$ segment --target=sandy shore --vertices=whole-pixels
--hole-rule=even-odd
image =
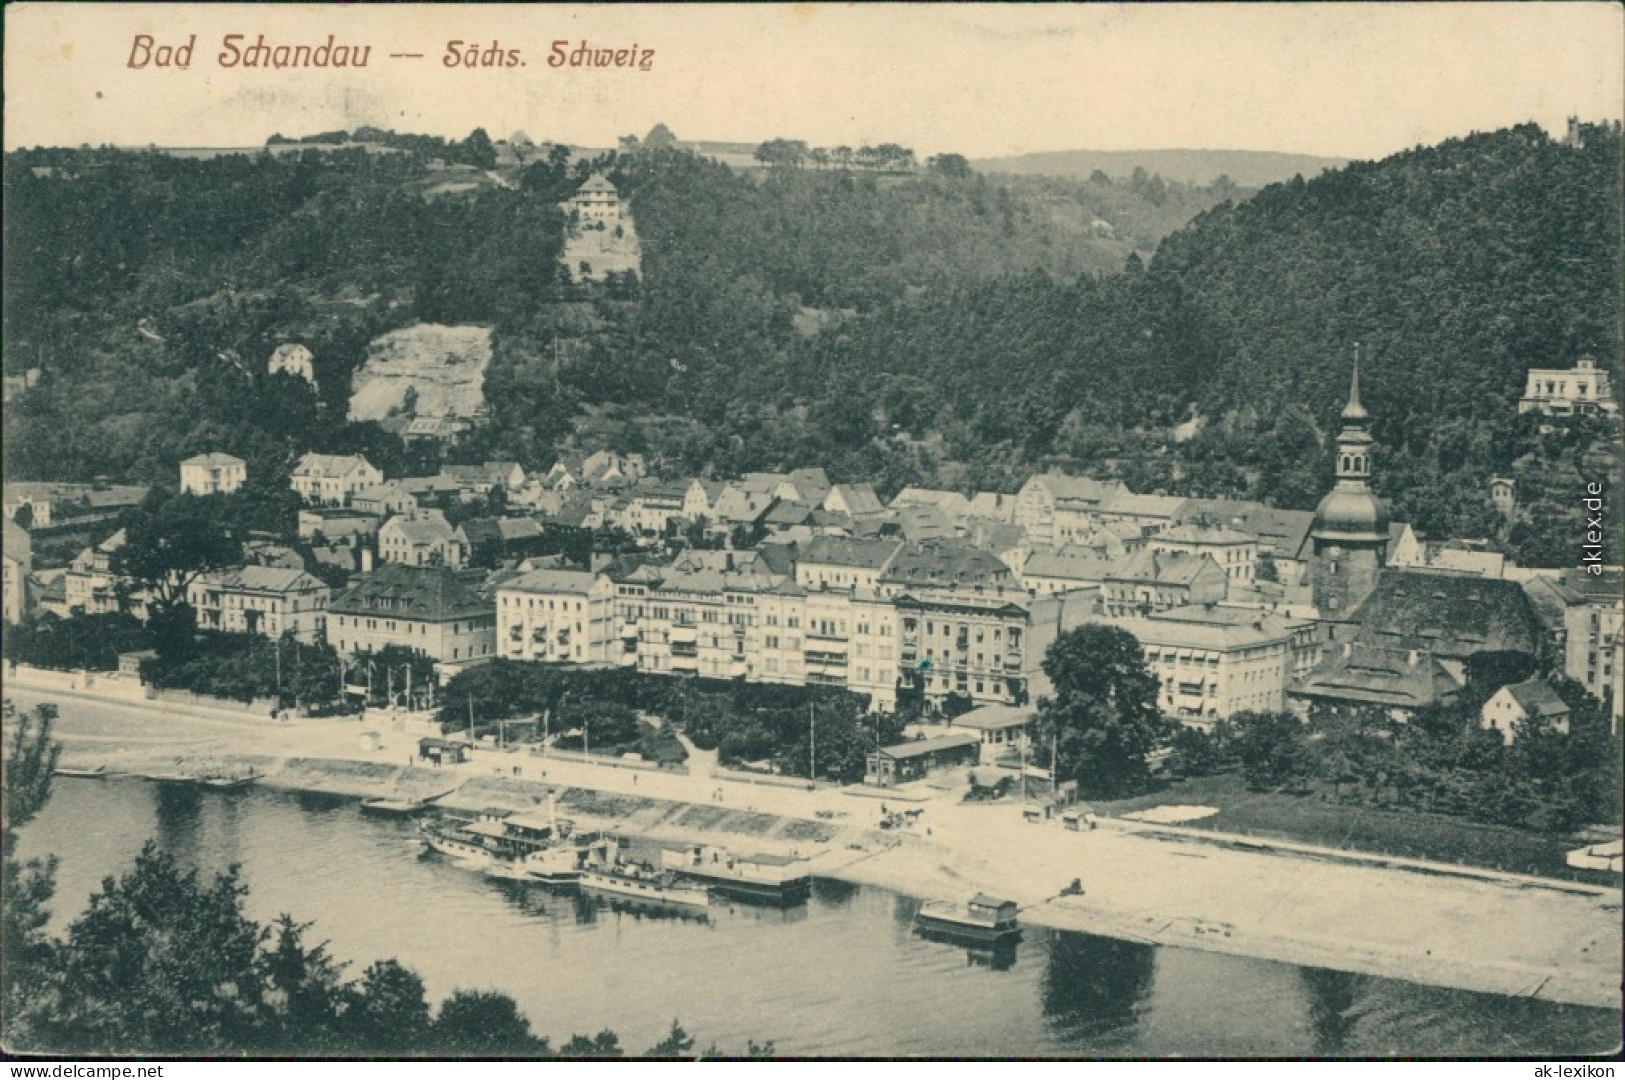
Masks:
[[[430,769],[412,760],[421,729],[388,719],[274,721],[196,707],[181,711],[10,684],[5,692],[22,706],[46,699],[57,703],[64,765],[130,772],[255,770],[265,785],[357,797],[432,798],[470,806],[535,806],[555,791],[562,811],[586,823],[665,840],[722,843],[738,849],[795,850],[811,858],[814,873],[927,898],[958,899],[981,890],[1017,899],[1028,924],[1403,979],[1419,983],[1613,1009],[1621,1008],[1621,890],[1490,872],[1317,851],[1306,844],[1261,851],[1225,846],[1222,836],[1109,821],[1096,831],[1068,832],[1054,823],[1024,824],[1015,806],[969,806],[926,792],[919,826],[901,833],[876,829],[883,801],[834,790],[743,784],[699,774],[641,771],[483,750],[467,765]],[[1085,886],[1082,896],[1057,895],[1075,877]],[[363,748],[364,731],[372,731],[377,749]]]

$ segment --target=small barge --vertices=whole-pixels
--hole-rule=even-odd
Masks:
[[[797,855],[765,854],[734,854],[724,849],[693,845],[679,850],[665,849],[660,853],[663,868],[696,881],[722,896],[748,902],[787,906],[805,903],[810,896],[812,879],[805,857]]]
[[[915,919],[916,929],[928,936],[961,942],[990,943],[1013,940],[1020,934],[1017,918],[1017,903],[979,893],[962,906],[946,902],[928,902],[922,905]]]

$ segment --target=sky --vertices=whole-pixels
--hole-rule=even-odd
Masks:
[[[276,131],[291,136],[370,125],[460,138],[479,126],[498,139],[521,129],[534,139],[600,147],[664,121],[681,139],[753,142],[784,136],[826,146],[897,142],[923,155],[950,151],[981,157],[1066,149],[1225,148],[1365,158],[1530,120],[1560,132],[1568,116],[1618,120],[1625,109],[1625,11],[1618,3],[1464,3],[955,5],[573,6],[18,4],[5,8],[5,145],[252,146]],[[350,70],[224,68],[219,62],[226,34],[264,35],[268,44],[371,46],[367,68]],[[653,51],[648,69],[551,67],[554,43]],[[524,66],[450,69],[442,63],[451,40],[514,51]],[[160,47],[195,40],[189,68],[129,67],[138,34]]]

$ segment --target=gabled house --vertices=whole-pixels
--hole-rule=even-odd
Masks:
[[[1107,614],[1114,617],[1143,615],[1192,604],[1216,603],[1224,599],[1229,580],[1223,569],[1207,555],[1172,554],[1143,550],[1117,561],[1107,572],[1103,582]]]
[[[179,467],[181,493],[201,496],[233,493],[240,489],[246,481],[246,463],[240,458],[222,452],[212,452],[193,456],[182,461]]]
[[[400,481],[390,481],[361,489],[351,496],[350,507],[355,510],[375,515],[381,518],[396,514],[411,513],[419,508],[418,498]]]
[[[1498,732],[1509,747],[1515,740],[1519,726],[1532,721],[1545,723],[1558,733],[1569,734],[1570,708],[1548,683],[1538,677],[1520,683],[1505,685],[1495,692],[1481,707],[1481,727]]]
[[[416,566],[436,565],[457,568],[465,564],[466,553],[456,531],[439,510],[420,510],[412,513],[394,516],[386,521],[378,531],[379,558],[384,562]]]
[[[188,586],[187,601],[195,611],[198,628],[231,633],[257,634],[274,640],[288,634],[305,643],[324,641],[326,612],[330,598],[329,586],[305,571],[265,566],[245,566],[236,568],[207,572],[194,579]]]
[[[419,652],[434,660],[443,682],[459,671],[489,661],[496,651],[496,612],[494,598],[484,599],[452,569],[442,566],[417,566],[389,563],[355,577],[347,588],[328,607],[327,638],[341,656],[347,659],[397,645]]]
[[[1022,525],[1035,543],[1058,544],[1095,529],[1099,525],[1098,514],[1102,506],[1128,490],[1120,481],[1102,481],[1052,472],[1032,476],[1016,496],[1014,508],[1014,523]]]
[[[882,513],[884,508],[871,485],[866,483],[858,484],[838,484],[831,487],[822,504],[824,510],[853,517]]]
[[[319,506],[344,506],[355,492],[383,482],[383,473],[360,455],[336,455],[307,453],[301,459],[291,475],[291,486],[307,504]]]

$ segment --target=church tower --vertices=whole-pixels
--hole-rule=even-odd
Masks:
[[[1367,429],[1370,417],[1359,400],[1359,350],[1356,346],[1349,398],[1341,416],[1343,426],[1339,435],[1335,486],[1319,503],[1311,532],[1312,547],[1311,582],[1313,600],[1322,618],[1337,619],[1344,617],[1370,594],[1385,563],[1389,519],[1387,506],[1370,490],[1372,437]]]

